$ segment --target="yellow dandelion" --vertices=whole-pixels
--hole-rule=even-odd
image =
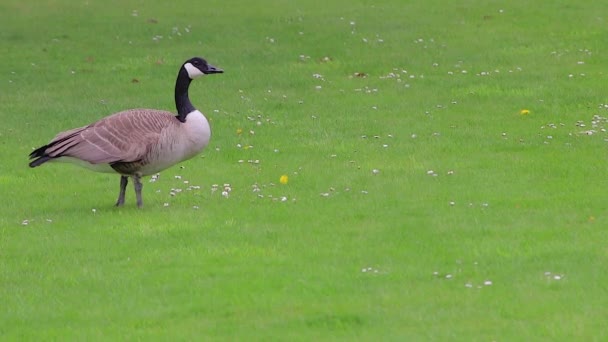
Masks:
[[[279,180],[280,184],[283,184],[284,185],[288,183],[288,176],[286,175],[282,175]]]
[[[520,115],[526,115],[530,114],[530,110],[526,109],[522,109],[520,112]]]
[[[244,131],[240,128],[239,127],[236,131],[237,136],[238,135],[242,134],[242,131]]]

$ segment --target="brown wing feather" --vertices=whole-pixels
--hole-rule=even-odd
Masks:
[[[93,164],[123,162],[133,162],[138,161],[145,157],[151,146],[157,142],[163,130],[169,126],[177,124],[178,120],[169,112],[157,110],[135,109],[117,113],[100,120],[88,126],[74,129],[60,133],[47,145],[46,154],[53,158],[64,156],[77,158]]]

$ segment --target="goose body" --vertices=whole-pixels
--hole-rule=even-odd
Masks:
[[[30,167],[36,167],[50,161],[70,162],[97,172],[108,172],[121,174],[120,191],[116,206],[123,205],[128,177],[133,178],[138,206],[143,206],[140,177],[157,173],[180,162],[194,157],[208,145],[211,135],[210,127],[206,117],[191,104],[188,95],[188,90],[191,80],[202,75],[224,72],[210,65],[203,58],[192,58],[184,63],[180,69],[175,88],[175,99],[178,112],[177,116],[167,111],[151,109],[134,109],[118,112],[89,125],[59,133],[52,141],[30,153]]]

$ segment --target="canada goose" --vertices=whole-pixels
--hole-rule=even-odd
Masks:
[[[179,70],[175,87],[175,99],[178,116],[166,111],[150,109],[133,109],[119,112],[86,126],[59,133],[51,142],[33,151],[29,156],[31,160],[29,167],[37,167],[49,161],[66,161],[85,167],[94,171],[120,174],[120,191],[116,206],[123,206],[125,199],[125,192],[129,177],[133,178],[138,208],[143,206],[141,177],[154,174],[180,162],[192,158],[207,146],[211,135],[209,124],[205,116],[191,104],[188,94],[189,85],[194,78],[208,74],[222,73],[222,70],[211,65],[201,58],[195,57],[186,61]]]

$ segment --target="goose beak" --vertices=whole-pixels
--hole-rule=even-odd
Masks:
[[[204,74],[210,74],[221,73],[225,72],[223,70],[212,65],[208,64],[207,67],[207,68],[204,72]]]

